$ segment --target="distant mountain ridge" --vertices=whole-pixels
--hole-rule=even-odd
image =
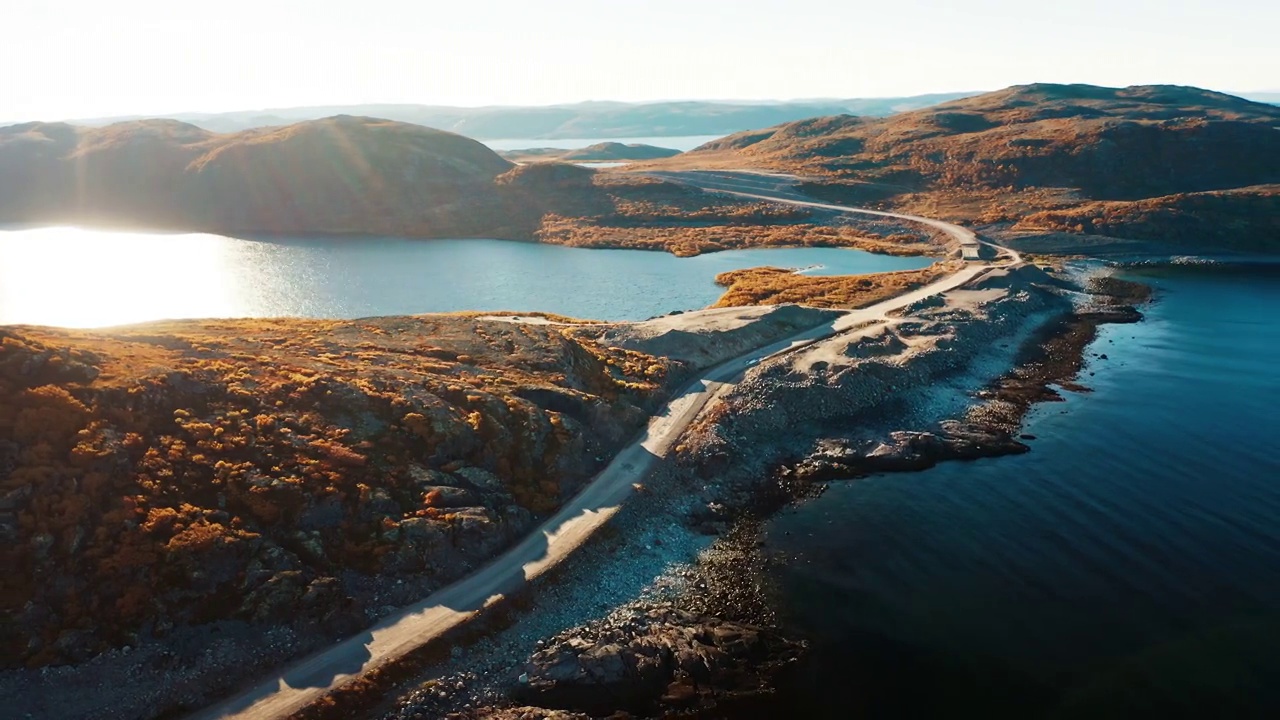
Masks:
[[[982,94],[976,91],[879,98],[825,98],[785,101],[679,101],[634,103],[601,101],[545,106],[507,106],[465,107],[406,104],[366,104],[293,107],[211,113],[184,112],[161,115],[139,115],[70,119],[68,123],[93,127],[146,119],[175,119],[214,132],[235,132],[262,127],[281,126],[338,115],[377,117],[447,130],[482,140],[527,138],[540,139],[662,137],[729,134],[812,117],[840,114],[881,117]],[[1236,93],[1239,97],[1271,104],[1280,104],[1280,91]],[[0,121],[0,126],[17,123]]]
[[[127,121],[162,118],[179,120],[213,132],[234,132],[263,127],[280,126],[337,115],[377,117],[447,130],[478,139],[528,138],[533,139],[660,137],[703,135],[722,135],[809,117],[843,113],[882,116],[976,94],[970,91],[889,98],[813,100],[768,102],[684,101],[635,103],[593,102],[547,106],[498,106],[473,108],[406,104],[372,104],[302,107],[216,113],[179,113],[161,116],[133,116],[71,120],[73,124],[96,127]]]

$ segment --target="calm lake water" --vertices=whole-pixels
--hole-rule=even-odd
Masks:
[[[578,149],[605,142],[615,142],[625,144],[643,144],[679,150],[683,152],[724,136],[718,135],[699,135],[694,136],[603,138],[535,139],[513,139],[481,140],[481,142],[496,151],[503,151],[544,147],[568,149]]]
[[[307,239],[268,242],[209,235],[173,235],[108,232],[63,228],[0,231],[0,324],[18,323],[94,327],[168,318],[297,316],[344,318],[466,310],[542,311],[603,320],[643,319],[677,310],[697,309],[713,303],[723,291],[713,280],[721,271],[766,265],[789,267],[822,266],[814,273],[847,274],[925,267],[931,259],[882,256],[853,250],[813,248],[730,251],[682,259],[663,252],[583,249],[495,240]]]
[[[1273,267],[1151,270],[1133,274],[1157,287],[1158,299],[1141,325],[1105,327],[1092,350],[1110,358],[1092,361],[1083,379],[1095,392],[1070,395],[1067,402],[1040,406],[1025,428],[1037,436],[1030,455],[942,465],[925,473],[888,475],[833,485],[823,497],[778,516],[769,530],[769,546],[790,559],[782,578],[789,622],[814,641],[815,652],[784,701],[802,717],[1186,717],[1193,706],[1201,717],[1277,717],[1280,706],[1280,351],[1280,269]]]

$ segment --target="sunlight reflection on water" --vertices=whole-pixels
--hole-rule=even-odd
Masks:
[[[215,316],[238,316],[246,313],[246,294],[240,286],[245,278],[236,269],[243,263],[235,245],[218,236],[198,234],[175,236],[101,232],[74,228],[56,227],[22,231],[22,242],[6,242],[0,250],[0,320],[79,327],[136,322],[160,317]]]
[[[713,283],[718,272],[762,265],[790,267],[822,266],[818,274],[862,273],[923,267],[932,259],[879,256],[852,250],[823,248],[767,249],[722,252],[682,259],[662,252],[586,249],[496,240],[413,240],[389,238],[298,238],[263,241],[204,234],[154,234],[57,227],[0,231],[0,322],[81,327],[97,327],[162,319],[291,316],[343,318],[467,310],[543,311],[604,320],[642,319],[672,311],[700,308],[714,302],[723,290]]]

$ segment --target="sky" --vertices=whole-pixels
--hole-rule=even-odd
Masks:
[[[848,98],[994,89],[1027,82],[1083,82],[1104,85],[1171,83],[1237,92],[1280,90],[1280,2],[1261,0],[1077,0],[1049,3],[1038,0],[629,0],[219,0],[203,3],[168,0],[5,0],[4,38],[0,45],[0,120],[21,121],[365,103],[410,103],[471,106],[496,104],[535,105],[594,100]]]

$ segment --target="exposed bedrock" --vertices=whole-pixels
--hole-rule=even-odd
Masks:
[[[763,686],[761,679],[794,658],[800,646],[760,627],[694,614],[667,605],[646,609],[634,608],[612,615],[608,620],[569,630],[553,639],[529,659],[513,693],[518,700],[542,707],[608,714],[620,710],[647,715],[659,709],[691,709],[729,697],[757,692]]]
[[[742,381],[690,431],[680,457],[704,479],[717,479],[717,485],[752,484],[762,476],[768,465],[809,452],[815,440],[832,434],[843,436],[858,428],[868,431],[861,446],[836,450],[851,470],[866,471],[925,468],[941,457],[971,457],[1026,449],[1014,440],[978,427],[951,424],[930,426],[930,432],[892,432],[888,425],[930,416],[928,395],[917,391],[963,373],[972,374],[974,391],[1006,368],[974,367],[997,350],[1018,345],[1033,329],[1070,312],[1073,304],[1058,282],[1032,266],[990,271],[964,287],[916,304],[890,323],[835,337],[765,364]]]

